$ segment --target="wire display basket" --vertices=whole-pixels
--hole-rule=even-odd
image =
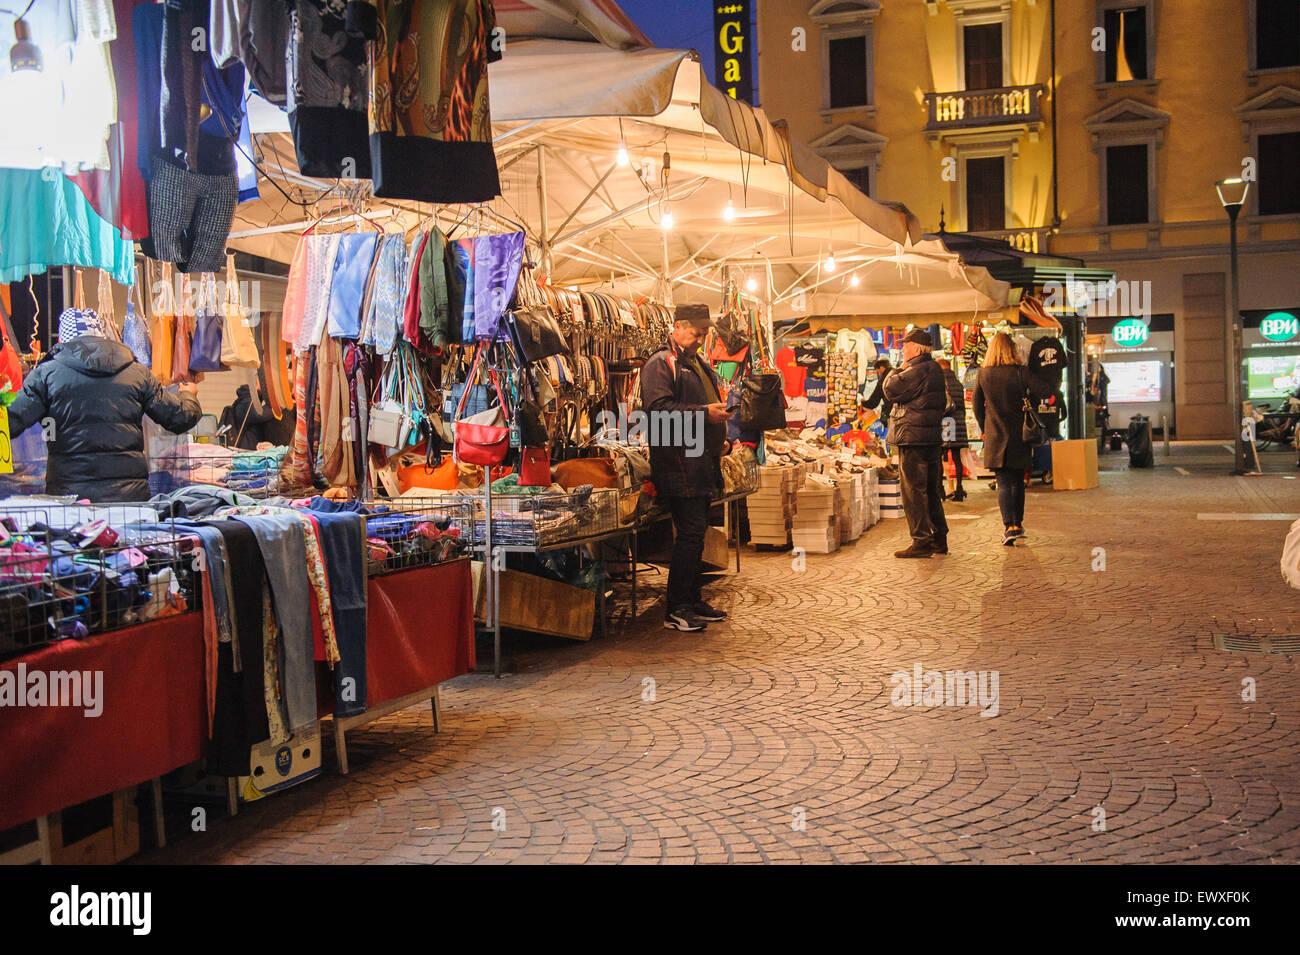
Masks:
[[[492,499],[492,540],[494,545],[541,547],[598,537],[618,531],[621,526],[619,509],[620,493],[618,489],[586,489],[565,492],[545,492],[529,496],[517,495],[494,495]],[[475,544],[483,545],[486,541],[486,530],[482,498],[476,498]]]
[[[472,502],[442,498],[403,497],[392,501],[364,517],[367,548],[368,573],[372,576],[442,563],[467,556],[475,536],[475,508]]]
[[[77,639],[192,610],[197,606],[198,583],[195,539],[170,522],[159,523],[155,510],[132,505],[94,506],[11,499],[0,503],[0,634],[0,657],[29,651],[65,639]]]
[[[166,494],[183,487],[198,485],[218,486],[257,499],[281,495],[281,467],[289,448],[279,447],[258,451],[250,451],[190,441],[149,456],[149,482],[151,495]]]

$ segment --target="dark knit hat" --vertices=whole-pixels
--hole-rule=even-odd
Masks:
[[[713,325],[713,321],[710,315],[708,306],[703,304],[682,304],[675,307],[674,316],[674,322],[688,322],[697,327],[709,327]]]
[[[930,336],[927,331],[921,328],[914,328],[905,335],[904,341],[932,348],[933,344]]]

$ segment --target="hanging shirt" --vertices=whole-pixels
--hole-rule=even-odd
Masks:
[[[345,22],[347,4],[339,0],[294,0],[291,8],[286,70],[287,82],[286,106],[300,170],[304,175],[334,178],[367,179],[371,177],[367,116],[369,97],[366,38],[358,32],[349,31]]]
[[[804,380],[807,372],[797,364],[794,347],[786,346],[777,352],[775,357],[776,365],[782,376],[784,392],[787,397],[792,398],[802,397],[804,393]]]
[[[514,294],[522,266],[525,236],[523,232],[478,236],[474,240],[474,309],[475,337],[481,339],[491,338],[495,333],[498,338],[507,337],[502,319]]]
[[[379,233],[341,234],[331,282],[327,326],[329,335],[334,338],[355,339],[360,335],[362,301],[379,239]]]
[[[370,110],[369,143],[375,196],[431,202],[474,202],[492,200],[500,191],[488,103],[488,63],[501,58],[492,0],[368,0],[377,27],[366,35],[376,41],[370,61],[370,86],[383,94],[375,96]]]
[[[104,269],[118,284],[131,285],[134,281],[134,246],[121,232],[96,213],[81,190],[61,172],[50,173],[32,169],[0,169],[0,208],[5,212],[0,218],[0,282],[14,282],[56,266],[69,265]]]
[[[1066,351],[1059,339],[1053,336],[1047,336],[1034,341],[1029,351],[1028,366],[1030,373],[1052,383],[1059,388],[1066,366]]]

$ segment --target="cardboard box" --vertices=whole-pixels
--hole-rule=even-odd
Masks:
[[[580,640],[590,640],[595,620],[596,594],[592,591],[547,578],[512,570],[503,570],[500,574],[500,619],[502,627]],[[486,623],[486,595],[483,585],[483,563],[475,560],[472,565],[476,622]]]
[[[808,553],[826,554],[837,550],[840,542],[840,532],[838,522],[832,517],[815,528],[796,529],[791,532],[791,542],[794,547],[802,548]]]
[[[268,740],[253,746],[251,752],[251,775],[238,777],[238,791],[242,802],[252,802],[319,776],[321,772],[321,751],[319,726],[318,721],[283,744],[275,745]]]
[[[1097,448],[1096,439],[1080,439],[1074,440],[1051,442],[1053,487],[1058,490],[1068,490],[1087,489],[1099,486]]]
[[[728,538],[722,529],[718,527],[710,526],[706,532],[702,557],[702,562],[707,566],[719,569],[728,569],[730,562],[730,554]]]

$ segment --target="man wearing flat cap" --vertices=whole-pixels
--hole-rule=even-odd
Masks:
[[[917,328],[908,332],[904,339],[902,353],[903,365],[884,380],[883,393],[886,400],[893,403],[889,418],[888,442],[899,449],[901,494],[912,542],[908,548],[894,553],[897,558],[927,558],[935,554],[946,554],[948,529],[942,507],[942,421],[948,401],[943,370],[931,357],[932,343],[927,331]]]
[[[726,437],[727,414],[716,374],[699,353],[712,322],[706,305],[678,305],[667,344],[647,359],[640,376],[642,410],[653,418],[672,423],[674,427],[652,426],[650,452],[651,477],[658,499],[667,506],[672,516],[675,539],[668,578],[665,628],[691,632],[704,630],[708,622],[724,621],[726,613],[710,606],[702,599],[702,557],[712,497],[723,489],[720,461]]]

